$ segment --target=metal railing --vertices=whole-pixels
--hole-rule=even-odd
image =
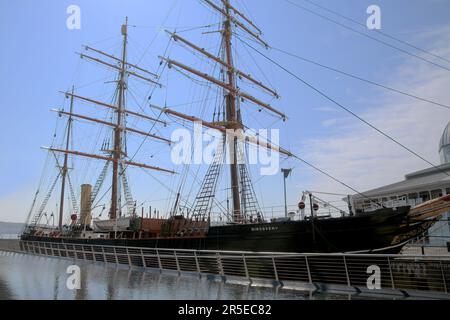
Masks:
[[[418,256],[367,254],[299,254],[265,253],[214,251],[108,246],[67,243],[20,241],[20,247],[22,251],[34,254],[124,265],[174,271],[180,273],[187,272],[201,274],[217,275],[223,278],[238,278],[252,282],[261,280],[270,282],[281,287],[297,283],[314,285],[318,284],[337,285],[353,288],[366,289],[372,275],[369,268],[375,267],[379,272],[381,289],[408,290],[428,291],[448,294],[450,283],[450,259],[439,256],[428,257]]]
[[[441,245],[435,245],[416,243],[411,243],[404,247],[402,251],[402,254],[422,256],[446,256],[448,260],[449,258],[450,260],[450,252],[447,246]]]

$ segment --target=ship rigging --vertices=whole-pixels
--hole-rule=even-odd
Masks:
[[[144,106],[158,115],[152,116],[127,107],[127,93],[130,89],[128,78],[136,78],[155,88],[162,88],[161,75],[150,71],[128,60],[129,26],[127,18],[121,29],[121,49],[119,57],[91,46],[85,46],[86,53],[80,53],[80,58],[116,72],[114,98],[112,103],[81,95],[74,90],[63,93],[70,102],[70,110],[55,109],[59,116],[68,118],[64,147],[45,147],[56,159],[58,173],[37,211],[31,210],[23,239],[88,243],[92,242],[139,246],[252,251],[323,252],[398,250],[410,239],[418,236],[433,224],[437,216],[450,205],[450,199],[446,197],[420,207],[381,208],[376,211],[355,216],[349,206],[349,213],[337,208],[340,216],[321,220],[315,214],[318,203],[334,207],[309,193],[311,216],[307,219],[296,221],[289,218],[269,220],[265,215],[257,198],[247,159],[247,148],[259,148],[301,161],[352,190],[356,190],[265,137],[251,134],[244,113],[257,110],[284,123],[289,117],[270,103],[280,100],[280,93],[269,84],[264,83],[237,66],[235,57],[236,51],[233,45],[237,30],[263,48],[269,48],[269,44],[262,38],[262,32],[250,18],[233,6],[229,0],[221,0],[220,5],[210,0],[202,0],[208,7],[221,17],[220,30],[209,33],[220,33],[220,48],[218,56],[175,31],[167,31],[170,43],[175,43],[201,57],[204,64],[213,64],[216,74],[209,73],[163,54],[159,56],[163,70],[174,70],[193,82],[201,81],[207,84],[208,89],[218,91],[222,98],[215,102],[213,115],[193,116],[166,105],[160,107],[148,101]],[[131,193],[127,176],[129,166],[177,176],[176,170],[135,160],[135,155],[129,156],[127,140],[130,134],[142,137],[144,143],[162,143],[169,146],[174,142],[168,137],[160,136],[156,127],[172,126],[169,121],[196,124],[219,132],[221,136],[212,161],[207,170],[192,205],[184,192],[188,167],[184,165],[179,185],[165,216],[152,216],[151,208],[147,219],[137,211],[137,204]],[[74,120],[96,124],[111,130],[109,139],[105,139],[101,149],[102,154],[71,148]],[[78,157],[102,161],[104,165],[94,186],[82,183],[79,208],[70,178],[69,157]],[[40,228],[41,217],[59,179],[61,179],[58,230]],[[228,166],[229,188],[225,188],[227,205],[224,209],[227,221],[219,226],[212,226],[213,205],[217,203],[218,185],[224,166]],[[111,166],[110,203],[107,220],[91,222],[93,208]],[[73,111],[76,100],[112,113],[111,119],[107,120]],[[64,226],[66,184],[68,184],[72,203],[72,211],[69,224]],[[146,122],[151,127],[147,131],[134,127],[128,120],[128,116]],[[259,92],[258,97],[244,89],[246,84]],[[266,102],[259,96],[261,92],[272,100]],[[127,208],[127,217],[122,212],[123,206]],[[64,157],[60,166],[58,154]]]

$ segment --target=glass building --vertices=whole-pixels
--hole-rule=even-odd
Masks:
[[[442,164],[437,167],[430,168],[407,174],[404,180],[396,183],[363,192],[365,197],[357,194],[351,197],[352,205],[356,212],[369,211],[380,208],[373,203],[381,203],[387,207],[403,205],[409,205],[414,206],[432,199],[438,198],[444,195],[450,195],[450,122],[445,128],[439,143],[439,152]],[[446,246],[448,241],[450,251],[450,213],[448,212],[443,214],[438,222],[428,230],[428,235],[426,239],[431,246]]]
[[[450,163],[450,122],[446,127],[441,138],[439,146],[439,152],[441,161],[441,165],[442,164]]]

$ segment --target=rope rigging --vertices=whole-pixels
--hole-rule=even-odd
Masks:
[[[274,64],[287,73],[323,97],[339,107],[379,133],[399,146],[407,151],[411,154],[432,166],[432,167],[448,176],[450,176],[447,172],[443,170],[437,165],[428,160],[410,148],[406,146],[369,122],[349,109],[345,106],[322,91],[317,88],[294,73],[287,68],[282,65],[266,55],[254,47],[247,43],[246,44],[259,54],[269,61]]]
[[[377,29],[374,29],[373,31],[384,36],[401,43],[412,48],[427,54],[439,59],[450,63],[450,60],[434,53],[428,50],[426,50],[408,42],[398,38],[392,35]],[[368,27],[364,24],[356,20],[330,9],[316,3],[310,0],[302,0],[304,1],[311,4],[324,10],[340,17],[348,21],[352,22],[365,28],[367,28]]]
[[[346,29],[354,32],[384,45],[391,48],[401,52],[407,55],[417,59],[421,60],[441,69],[448,71],[450,71],[450,68],[437,63],[401,48],[387,42],[379,39],[368,34],[346,25],[340,22],[328,17],[314,11],[298,4],[290,0],[283,0],[294,6],[310,13],[321,18],[338,25]]]
[[[244,36],[234,33],[237,39],[241,41],[254,63],[271,87],[273,87],[268,78],[249,51],[249,47],[270,62],[314,91],[321,96],[339,107],[383,136],[407,151],[411,154],[437,169],[450,176],[447,172],[442,170],[436,165],[410,148],[400,142],[348,108],[330,96],[290,70],[269,57],[242,39]],[[217,115],[218,121],[220,116],[225,114],[225,104],[219,93],[221,89],[213,90],[210,82],[195,79],[184,72],[180,69],[172,66],[174,70],[182,74],[188,78],[194,83],[203,86],[206,91],[205,98],[196,102],[185,103],[177,106],[191,106],[197,103],[202,106],[200,110],[200,114],[205,114],[208,110],[207,100],[216,100],[212,117],[214,122]],[[271,49],[292,57],[341,74],[379,87],[394,92],[434,105],[450,109],[449,105],[437,102],[381,84],[317,62],[288,52],[277,48],[271,47]],[[383,44],[398,50],[413,57],[417,58],[449,71],[450,69],[446,67],[436,63],[361,32],[357,31],[334,20],[316,13],[308,9],[304,9],[312,13],[372,39]],[[119,175],[122,179],[122,185],[125,189],[124,193],[126,200],[123,206],[128,206],[130,211],[136,208],[136,203],[132,200],[131,193],[128,188],[127,178],[125,174],[128,164],[121,164]],[[131,86],[127,87],[127,91],[140,109],[145,113],[145,107],[150,107],[151,112],[155,112],[151,106],[150,102],[157,86],[156,84],[151,86],[142,104],[138,103],[138,98],[139,94],[135,95]],[[296,159],[340,184],[373,202],[370,198],[344,182],[334,177],[330,174],[296,155],[291,155]],[[183,169],[183,174],[178,187],[178,195],[184,191],[189,174],[193,174],[187,165]],[[70,189],[70,193],[73,209],[78,212],[75,195],[69,174],[67,175]],[[446,61],[448,60],[433,54],[427,51],[391,36],[381,33],[416,49]],[[149,136],[145,136],[132,156],[133,157],[126,157],[132,161],[141,150]],[[142,170],[149,175],[169,191],[171,195],[176,195],[172,188],[168,187],[164,182],[159,180],[145,170]],[[227,215],[230,211],[222,206],[223,201],[215,203],[208,203],[209,210],[215,206],[220,209],[224,209]],[[159,64],[157,74],[161,75],[170,64],[168,62]],[[185,32],[205,28],[209,28],[219,24],[214,24],[186,29],[178,32]],[[44,199],[38,212],[39,220],[50,196],[50,195]],[[248,186],[249,198],[252,197],[256,198],[256,194],[252,184],[248,181]],[[40,187],[36,193],[28,216],[28,220],[34,208]],[[241,175],[247,175],[249,180],[251,180],[250,173],[246,167],[242,167]],[[90,170],[91,162],[87,162],[84,165],[85,178]],[[93,144],[92,149],[97,147],[97,144],[103,129],[98,132],[96,141],[92,139]],[[93,201],[96,197],[103,181],[98,180],[99,187],[94,189]],[[139,61],[143,59],[148,50],[156,39],[159,33],[152,40]],[[94,205],[98,204],[111,189],[111,185]],[[164,57],[169,50],[172,42],[172,37],[165,50]],[[240,99],[237,103],[237,109],[240,114],[240,103],[247,100]],[[187,198],[182,200],[189,206],[188,199],[193,189],[191,188]],[[158,121],[165,113],[161,109],[157,116]],[[155,129],[156,121],[153,122],[151,128],[148,132],[149,134]],[[239,79],[254,88],[257,86],[247,81]],[[258,110],[275,116],[262,107]],[[289,0],[285,1],[303,9],[304,8]],[[103,80],[101,79],[79,87],[89,86],[94,83]],[[197,183],[199,170],[198,168],[194,177]],[[50,194],[53,190],[56,182],[51,185]],[[278,116],[273,124],[281,120]],[[217,64],[214,64],[213,71],[216,71]],[[167,106],[167,99],[168,91],[166,91],[166,99],[165,103]],[[174,8],[174,4],[165,19],[166,21],[170,11]],[[174,122],[180,124],[180,120],[174,120]],[[201,59],[203,64],[208,59]],[[182,119],[182,126],[187,126]],[[222,67],[222,77],[225,77],[224,73]],[[127,142],[125,138],[125,148],[127,148]],[[106,163],[104,170],[107,169],[108,163]],[[210,97],[212,91],[215,97]],[[60,172],[56,179],[57,181],[61,174]],[[56,130],[55,128],[54,141],[56,137]],[[140,119],[135,119],[136,124]],[[104,139],[103,146],[107,143]],[[245,158],[245,153],[240,156]],[[107,116],[113,116],[109,112]],[[122,195],[119,189],[119,197]],[[198,57],[201,55],[193,53]],[[239,91],[235,96],[239,96]],[[249,129],[247,125],[243,127]],[[313,4],[311,1],[304,0]],[[242,198],[241,201],[247,201]],[[228,197],[225,201],[229,201]],[[260,210],[259,206],[256,210]],[[258,120],[254,118],[259,124]],[[202,208],[202,215],[204,211]]]
[[[296,54],[290,53],[284,50],[275,47],[271,47],[272,50],[277,51],[292,57],[303,61],[332,71],[346,76],[352,78],[359,80],[363,82],[368,83],[381,88],[400,94],[431,104],[445,108],[450,109],[450,106],[442,103],[437,102],[403,91],[388,86],[383,84],[378,83],[374,81],[366,79],[361,77],[333,67],[329,66],[323,64],[307,58],[305,58]]]

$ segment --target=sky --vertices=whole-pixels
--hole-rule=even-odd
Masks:
[[[59,92],[67,90],[73,85],[80,94],[106,101],[112,97],[114,73],[80,59],[75,53],[84,51],[82,45],[89,45],[118,55],[120,51],[120,26],[128,15],[130,23],[129,59],[153,71],[160,69],[158,56],[165,55],[214,73],[212,67],[170,42],[163,29],[176,30],[207,49],[217,50],[217,33],[202,34],[203,31],[216,31],[219,17],[198,0],[107,0],[87,1],[41,0],[0,0],[0,31],[2,42],[0,53],[0,107],[2,111],[0,130],[0,221],[24,222],[38,186],[51,184],[56,164],[40,146],[60,145],[64,130],[63,120],[48,109],[66,107],[68,102]],[[289,119],[285,124],[264,113],[257,114],[256,108],[246,105],[243,115],[254,127],[279,127],[282,145],[360,191],[370,189],[402,180],[407,173],[430,166],[396,145],[251,50],[244,50],[242,44],[236,43],[236,65],[277,89],[282,98],[270,103],[288,115]],[[263,38],[273,47],[445,104],[450,104],[450,72],[405,54],[313,15],[282,0],[240,0],[232,1],[264,31]],[[273,59],[433,163],[439,164],[438,143],[445,126],[450,120],[450,110],[405,97],[314,66],[272,50],[259,49]],[[316,3],[364,23],[368,17],[365,9],[374,3],[381,8],[382,31],[450,60],[450,0],[419,1],[355,0],[337,1],[315,0]],[[180,175],[168,177],[161,174],[130,170],[131,189],[136,198],[163,211],[167,209],[167,188],[176,189],[180,180]],[[314,190],[347,194],[352,192],[294,159],[282,161],[282,166],[295,168],[287,182],[289,204],[296,205],[303,190]],[[205,98],[205,89],[196,87],[176,71],[170,70],[160,80],[166,87],[152,95],[152,103],[175,106]],[[259,177],[252,171],[261,205],[266,207],[283,205],[282,176]],[[167,161],[170,150],[159,144],[145,145],[136,160],[178,170]],[[77,137],[76,148],[94,152],[102,142],[93,138],[98,132],[87,124],[75,122],[74,133]],[[304,0],[291,0],[297,3],[404,49],[450,68],[449,63],[424,54],[322,11]],[[84,169],[82,174],[73,177],[73,184],[94,183],[102,164],[72,159],[74,167]],[[129,85],[137,99],[130,96],[128,102],[136,106],[144,102],[151,91],[146,83],[136,82]],[[72,4],[81,8],[81,29],[72,31],[66,27],[67,9]],[[191,104],[177,109],[188,114],[210,115],[211,111],[206,104]],[[88,109],[86,104],[78,104],[77,112],[108,118],[103,109]],[[198,186],[198,177],[190,177],[194,181],[185,185],[183,191],[193,197]],[[130,149],[138,147],[142,140],[130,136]],[[169,137],[171,128],[157,128],[159,133]],[[134,121],[133,125],[147,130],[146,123]],[[268,98],[253,90],[255,96]],[[145,110],[150,116],[155,111]]]

